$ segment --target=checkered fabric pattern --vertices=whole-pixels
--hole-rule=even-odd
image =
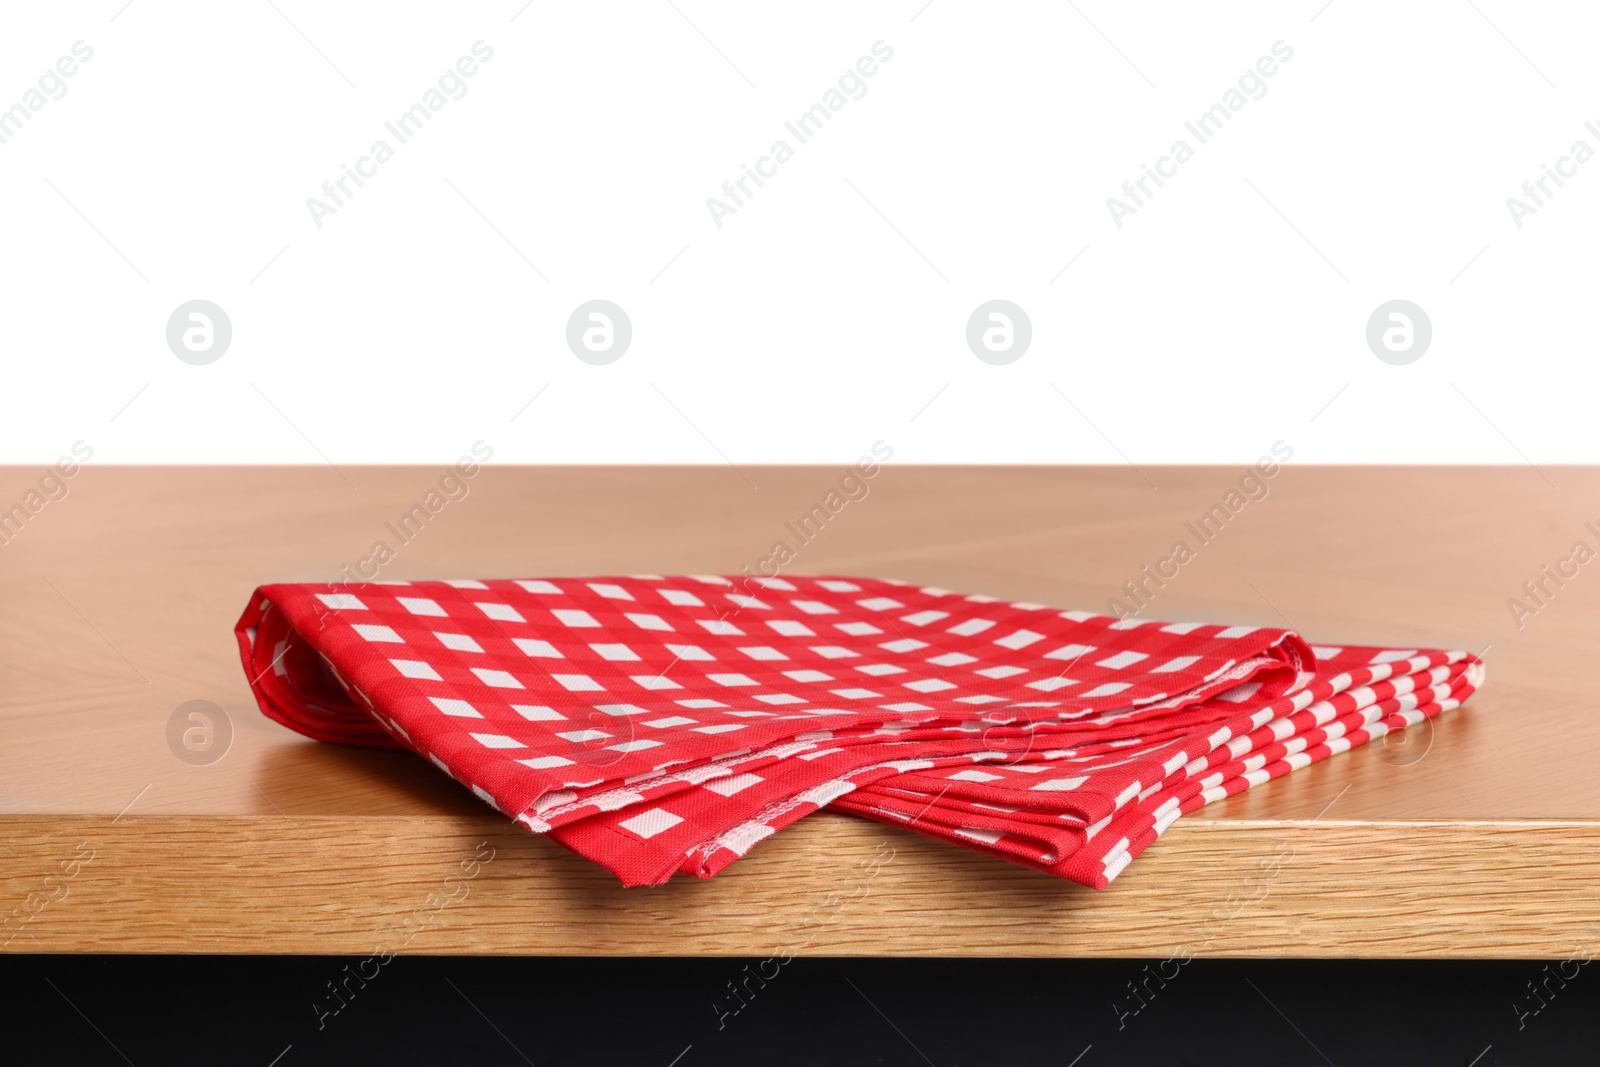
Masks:
[[[269,585],[256,590],[236,629],[246,672],[264,714],[317,740],[415,751],[515,821],[609,868],[627,885],[658,885],[680,872],[709,878],[781,828],[824,806],[895,824],[1101,889],[1182,814],[1460,705],[1483,679],[1482,664],[1464,652],[1311,646],[1289,629],[1127,620],[875,579],[635,577]]]

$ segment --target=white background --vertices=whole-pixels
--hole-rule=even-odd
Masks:
[[[828,462],[852,460],[883,438],[901,462],[1249,462],[1283,438],[1301,462],[1600,462],[1593,321],[1600,159],[1585,166],[1519,230],[1505,201],[1600,122],[1599,14],[1592,5],[1340,0],[1241,4],[814,3],[786,6],[687,1],[398,4],[108,2],[8,7],[0,20],[0,108],[12,106],[79,39],[95,54],[0,150],[0,463],[49,463],[82,438],[101,462],[440,462],[487,440],[498,462]],[[1120,230],[1105,204],[1280,39],[1295,51],[1253,100]],[[430,123],[319,229],[305,206],[481,38],[495,54]],[[879,39],[895,52],[849,103],[719,230],[705,203],[759,155]],[[599,296],[628,310],[635,339],[617,363],[591,367],[566,349],[565,322],[577,304]],[[1393,297],[1416,301],[1433,319],[1432,348],[1407,367],[1380,363],[1364,343],[1368,314]],[[1028,310],[1033,346],[1013,365],[983,364],[965,346],[965,321],[979,303],[998,296]],[[219,303],[233,323],[232,347],[210,366],[183,364],[165,346],[168,314],[194,297]]]

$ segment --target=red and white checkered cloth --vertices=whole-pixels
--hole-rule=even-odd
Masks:
[[[268,585],[257,590],[236,627],[245,669],[264,714],[317,740],[416,751],[516,821],[609,868],[627,885],[658,885],[680,871],[710,878],[773,832],[824,806],[902,826],[1101,889],[1183,813],[1460,705],[1483,679],[1482,663],[1465,652],[1309,646],[1292,630],[1119,619],[876,579],[639,577]]]

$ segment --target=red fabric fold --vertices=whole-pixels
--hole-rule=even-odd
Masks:
[[[1183,813],[1460,705],[1482,680],[1482,664],[1463,652],[1310,645],[1290,629],[1127,620],[869,578],[638,577],[270,585],[257,589],[236,628],[246,674],[264,715],[320,741],[416,751],[503,813],[612,870],[627,885],[659,884],[679,872],[711,877],[783,827],[824,806],[891,823],[1101,889]]]

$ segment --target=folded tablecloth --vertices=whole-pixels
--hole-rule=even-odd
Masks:
[[[1462,651],[1310,645],[1290,629],[1123,619],[869,578],[632,577],[266,585],[256,591],[236,628],[245,670],[264,714],[316,740],[416,751],[517,823],[605,866],[628,885],[658,885],[679,871],[709,878],[778,830],[822,806],[881,820],[1101,889],[1183,813],[1459,706],[1483,680],[1482,662]]]

